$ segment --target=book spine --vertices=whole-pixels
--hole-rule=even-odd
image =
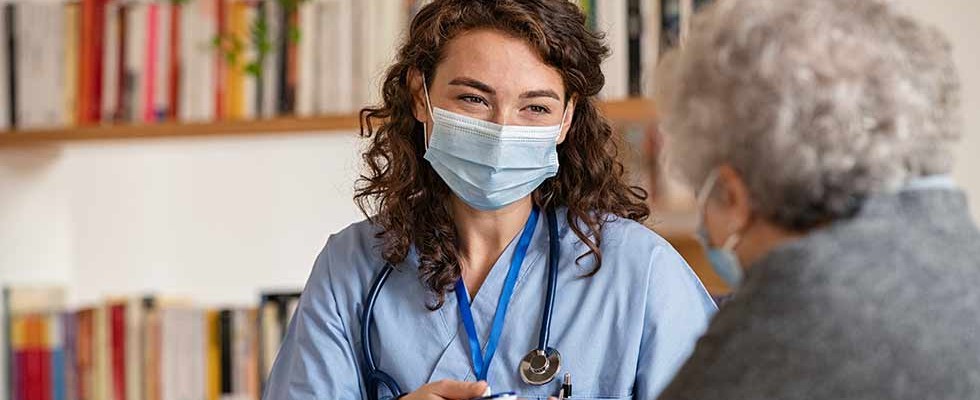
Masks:
[[[62,316],[58,313],[52,312],[48,317],[48,348],[50,356],[47,360],[49,361],[48,369],[50,378],[51,390],[51,394],[49,398],[52,400],[66,400],[65,362],[64,329],[62,322]]]
[[[11,3],[3,4],[4,14],[6,21],[6,43],[4,44],[7,52],[7,82],[8,93],[5,94],[8,98],[9,115],[8,120],[10,126],[16,129],[19,125],[18,116],[20,112],[19,95],[17,78],[18,74],[17,66],[18,66],[17,60],[19,53],[17,42],[17,9],[19,5]]]
[[[215,59],[215,73],[214,77],[215,89],[215,119],[222,120],[227,118],[227,110],[228,106],[225,98],[227,89],[226,86],[227,65],[222,48],[223,39],[227,36],[227,13],[226,0],[214,0],[216,4],[216,25],[219,44],[215,50],[216,54]]]
[[[125,304],[110,305],[109,312],[109,322],[110,326],[109,337],[109,343],[111,355],[110,363],[111,367],[112,387],[113,395],[116,400],[126,400],[126,345],[125,341],[126,335],[125,308]]]
[[[119,55],[118,48],[120,45],[118,32],[120,28],[118,21],[119,5],[116,1],[111,1],[106,4],[104,16],[100,16],[104,21],[105,31],[104,38],[105,44],[103,47],[103,63],[102,68],[103,78],[102,82],[101,117],[103,121],[109,122],[113,121],[114,113],[118,99],[118,92],[116,89],[119,85],[117,69],[119,65],[117,58]]]
[[[63,338],[62,343],[64,351],[64,361],[63,365],[64,375],[64,399],[69,400],[79,399],[77,392],[77,379],[78,381],[76,366],[76,343],[77,330],[75,314],[71,312],[64,312],[61,316],[62,320]]]
[[[94,400],[93,393],[93,353],[93,320],[92,309],[77,311],[76,318],[76,342],[75,349],[76,353],[77,387],[76,391],[78,400]]]
[[[169,51],[170,57],[169,61],[168,82],[168,112],[167,119],[172,120],[177,120],[177,115],[179,107],[179,83],[181,78],[180,67],[182,63],[180,48],[181,34],[181,15],[183,11],[181,4],[175,2],[171,4],[171,10],[170,14],[171,22],[169,29]]]
[[[65,46],[64,79],[64,91],[62,95],[64,103],[64,124],[68,126],[75,126],[78,122],[78,114],[76,111],[78,107],[79,78],[78,73],[79,56],[78,51],[80,46],[79,39],[79,9],[77,3],[69,3],[64,5]]]
[[[219,330],[220,350],[221,354],[220,361],[220,381],[222,394],[230,394],[234,392],[233,383],[233,351],[232,346],[234,338],[232,332],[233,314],[231,310],[221,310],[219,314]]]
[[[151,122],[155,120],[155,112],[157,81],[158,55],[159,13],[159,9],[160,5],[156,3],[151,3],[147,6],[146,39],[144,69],[143,74],[144,78],[143,109],[141,112],[143,122]]]
[[[117,16],[117,51],[116,60],[117,64],[116,69],[116,101],[115,108],[112,112],[111,119],[115,122],[126,120],[128,106],[132,100],[128,97],[132,95],[132,91],[127,89],[127,61],[126,61],[129,36],[127,33],[129,31],[127,14],[129,9],[129,4],[122,3],[118,5],[119,9]]]
[[[628,94],[633,97],[637,97],[642,95],[642,76],[643,72],[642,43],[642,38],[644,27],[641,6],[641,0],[628,0],[628,63]]]

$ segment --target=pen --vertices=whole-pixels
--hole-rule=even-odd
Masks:
[[[564,379],[558,394],[558,400],[564,400],[572,395],[572,386],[571,382],[570,373],[566,373],[564,376]]]

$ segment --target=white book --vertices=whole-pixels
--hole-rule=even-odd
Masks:
[[[64,76],[63,72],[64,40],[63,7],[59,3],[19,3],[15,20],[18,45],[17,63],[18,107],[18,124],[24,129],[41,128],[49,128],[59,126],[64,122],[64,111],[63,102],[58,100],[63,92]]]
[[[372,105],[377,105],[380,101],[380,87],[384,77],[384,73],[393,61],[397,48],[398,43],[407,25],[407,16],[402,7],[402,0],[378,0],[376,1],[358,2],[367,7],[362,10],[360,31],[362,41],[360,50],[364,59],[362,66],[364,74],[360,83],[366,91],[354,108]]]
[[[320,47],[318,52],[321,75],[319,91],[318,112],[328,114],[346,113],[354,111],[353,92],[353,86],[354,65],[351,58],[354,54],[352,0],[324,0],[320,6],[319,34],[318,43]]]
[[[280,33],[281,17],[281,10],[278,1],[265,1],[262,5],[265,11],[265,19],[267,39],[271,46],[269,50],[264,56],[262,68],[262,109],[261,116],[264,118],[272,118],[278,115],[277,105],[280,98],[278,79],[280,66],[277,51],[277,38]]]
[[[659,61],[662,22],[661,5],[663,0],[644,0],[641,4],[642,9],[643,27],[643,33],[641,39],[642,57],[642,93],[644,98],[653,98],[655,94],[654,90],[656,83],[655,71]]]
[[[112,121],[116,111],[118,103],[117,88],[120,83],[118,77],[118,69],[119,47],[121,44],[119,40],[119,31],[121,28],[118,22],[120,4],[115,2],[106,3],[104,27],[105,27],[104,35],[102,82],[101,114],[104,121]],[[72,26],[70,21],[68,26]]]
[[[181,351],[180,347],[182,333],[179,328],[181,324],[181,310],[170,307],[161,307],[159,311],[160,334],[159,339],[160,343],[159,356],[159,386],[161,400],[180,400],[180,393],[183,389],[179,383],[176,375],[179,371]]]
[[[307,1],[300,4],[298,10],[299,25],[301,34],[298,46],[298,78],[296,86],[296,114],[301,117],[307,117],[314,114],[314,102],[317,85],[316,80],[318,75],[314,71],[316,64],[316,25],[317,20],[316,15],[317,3]]]
[[[9,102],[8,69],[8,53],[6,48],[7,38],[7,31],[6,4],[0,2],[0,131],[2,131],[10,129],[10,106]],[[4,371],[5,363],[0,361],[0,393],[7,393],[5,384],[7,376]],[[3,338],[4,329],[0,329],[0,343],[6,343]],[[6,346],[0,346],[0,357],[6,357],[3,353]],[[2,313],[2,308],[0,308],[0,320],[4,321]],[[0,328],[3,328],[2,322],[0,322]],[[1,361],[7,358],[0,358]]]
[[[139,122],[143,120],[145,81],[146,77],[144,75],[146,59],[146,25],[148,16],[147,5],[139,2],[132,2],[127,4],[126,21],[125,66],[124,94],[126,102],[125,109],[125,119],[130,122]]]
[[[692,20],[694,13],[694,0],[680,0],[680,43],[683,45],[687,40],[690,33]]]
[[[143,329],[145,318],[145,314],[142,299],[138,298],[134,298],[127,301],[125,323],[126,321],[125,346],[125,365],[126,399],[138,399],[142,398],[143,392],[142,384],[144,376],[142,365],[144,344],[143,343]]]
[[[596,9],[596,26],[600,31],[605,32],[606,43],[611,52],[609,57],[602,62],[602,70],[605,76],[605,85],[599,96],[604,100],[616,100],[628,97],[629,93],[628,32],[628,9],[626,0],[603,0],[594,2]]]
[[[257,111],[258,79],[254,73],[250,72],[244,72],[243,94],[244,110],[243,117],[247,120],[255,119],[258,115]],[[251,44],[251,30],[258,18],[256,6],[249,3],[246,7],[244,15],[246,31],[244,39],[247,44],[246,49],[245,56],[239,68],[244,68],[244,66],[256,60],[258,54],[254,44]]]
[[[185,4],[181,14],[181,38],[180,49],[182,62],[178,90],[180,94],[178,116],[181,121],[190,122],[203,122],[213,120],[215,116],[215,98],[216,52],[211,43],[217,33],[216,10],[214,1],[193,1]]]

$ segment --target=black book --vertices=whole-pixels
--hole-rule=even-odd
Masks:
[[[295,103],[295,87],[293,82],[296,66],[293,57],[296,51],[292,38],[293,30],[297,28],[297,11],[295,7],[284,7],[279,25],[280,29],[277,39],[277,46],[280,68],[278,72],[278,80],[277,85],[279,89],[280,98],[279,99],[278,110],[280,114],[293,114]]]
[[[18,104],[17,101],[18,95],[17,78],[17,62],[18,54],[16,35],[16,4],[9,3],[3,6],[3,17],[5,20],[6,32],[4,32],[6,39],[3,51],[7,51],[7,76],[2,78],[7,79],[8,87],[8,93],[0,94],[8,96],[9,112],[9,122],[12,129],[17,127]]]
[[[233,314],[232,310],[224,309],[219,311],[218,323],[220,343],[220,381],[222,394],[229,394],[233,393],[233,362],[232,358],[233,344]]]
[[[628,79],[629,95],[632,97],[637,97],[642,95],[643,87],[642,81],[643,69],[642,50],[643,18],[641,7],[641,0],[628,0]]]

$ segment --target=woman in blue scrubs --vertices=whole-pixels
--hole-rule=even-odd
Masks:
[[[599,66],[608,51],[599,37],[588,29],[579,8],[567,0],[435,0],[420,11],[384,80],[382,105],[362,110],[366,169],[357,187],[356,200],[369,218],[332,236],[318,257],[264,392],[267,399],[352,399],[401,396],[405,399],[471,399],[487,392],[515,392],[519,398],[540,399],[558,394],[565,373],[572,375],[574,399],[653,399],[685,360],[716,308],[695,275],[668,242],[640,224],[649,214],[643,191],[628,185],[616,151],[615,134],[599,111],[595,97],[605,81]],[[560,374],[522,376],[522,359],[540,344],[544,316],[552,315],[547,345],[561,353]],[[382,271],[389,271],[373,303],[367,347],[361,338],[366,299]],[[552,259],[557,259],[552,313],[546,308]],[[376,368],[401,390],[378,384]]]

